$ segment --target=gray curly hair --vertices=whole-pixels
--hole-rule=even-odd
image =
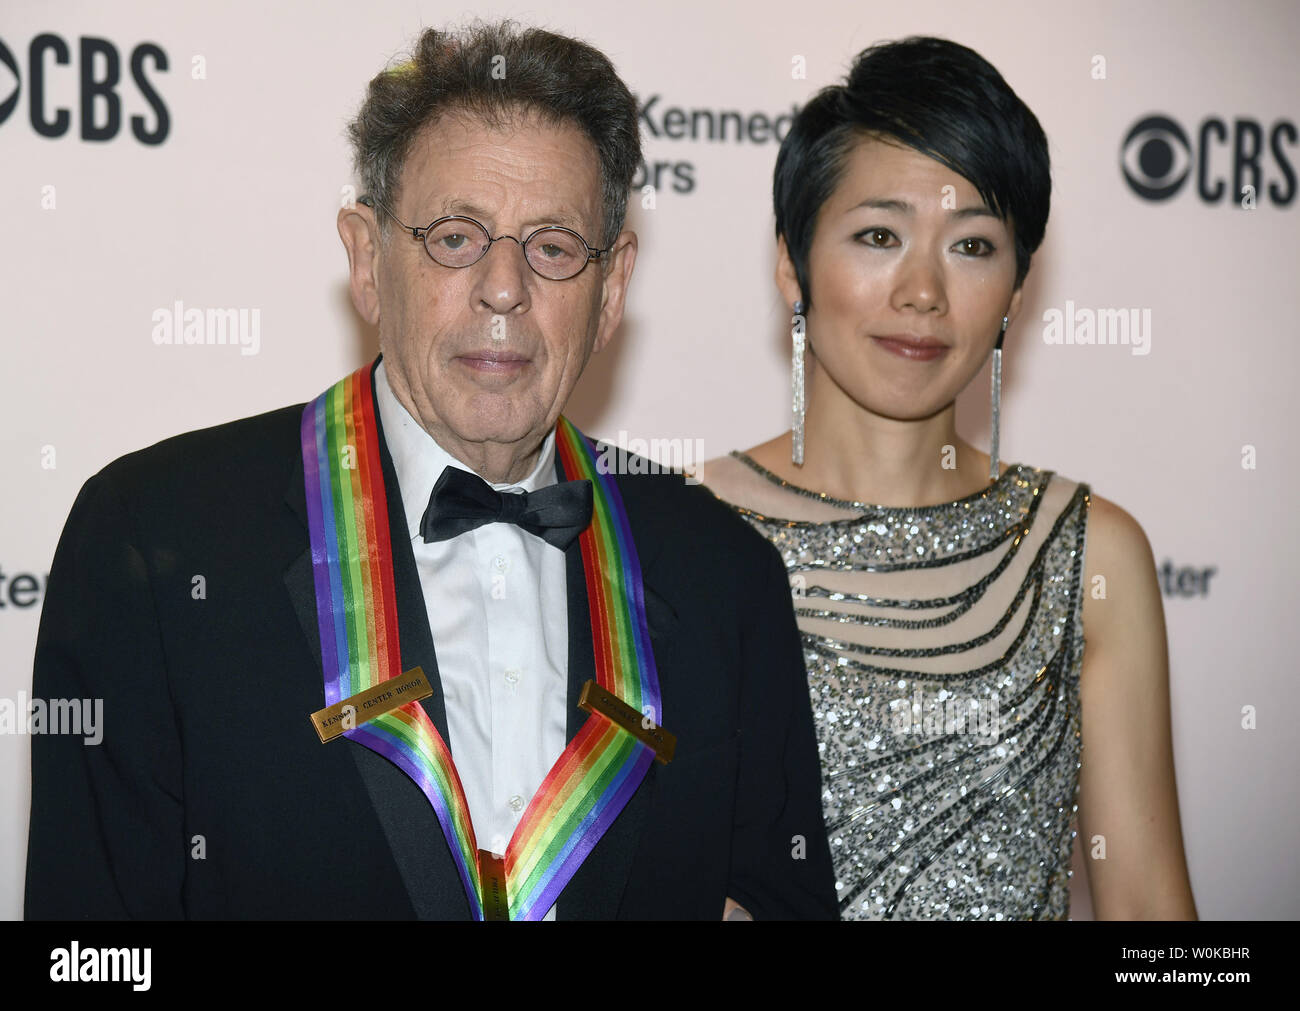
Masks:
[[[629,190],[642,158],[635,100],[605,54],[584,42],[537,28],[518,29],[511,20],[488,24],[477,22],[454,31],[424,30],[408,61],[384,70],[370,81],[365,101],[348,127],[356,173],[367,194],[390,208],[395,208],[402,170],[414,138],[448,112],[466,112],[490,126],[506,125],[523,110],[540,114],[546,122],[575,124],[594,145],[599,161],[602,184],[603,246],[610,246],[623,227]],[[388,239],[388,215],[379,216],[381,235]]]

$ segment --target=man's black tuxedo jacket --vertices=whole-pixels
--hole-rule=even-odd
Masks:
[[[33,785],[25,905],[27,918],[469,918],[469,907],[435,814],[417,786],[396,766],[345,737],[322,745],[307,717],[325,704],[315,611],[297,406],[174,438],[116,461],[86,482],[71,511],[50,574],[36,648],[34,698],[103,698],[103,741],[94,747],[76,736],[32,736]],[[675,760],[657,764],[558,899],[558,919],[719,918],[728,895],[762,918],[836,918],[833,876],[820,808],[820,773],[803,660],[783,566],[776,549],[704,489],[667,474],[627,474],[618,477],[643,572],[647,614],[663,697],[662,723],[679,737]],[[435,651],[408,538],[394,536],[402,667],[422,666],[436,692],[422,703],[445,740],[447,727]],[[577,707],[578,690],[594,673],[589,613],[578,542],[567,550],[569,647],[569,739],[588,715]],[[386,446],[382,455],[392,531],[405,531],[401,497]]]

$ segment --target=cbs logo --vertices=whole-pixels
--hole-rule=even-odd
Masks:
[[[1168,116],[1152,115],[1139,120],[1128,132],[1121,147],[1121,170],[1130,188],[1139,196],[1150,201],[1164,201],[1179,192],[1195,170],[1197,195],[1206,204],[1217,204],[1225,200],[1234,205],[1249,192],[1260,202],[1266,197],[1277,207],[1287,206],[1296,198],[1297,184],[1295,169],[1288,150],[1297,144],[1297,128],[1291,120],[1278,120],[1266,131],[1258,121],[1244,117],[1233,120],[1231,126],[1222,119],[1210,116],[1200,124],[1194,147],[1182,126]]]
[[[58,35],[46,33],[34,37],[27,48],[26,103],[30,124],[38,134],[52,139],[67,135],[73,123],[73,110],[63,107],[52,108],[47,91],[56,86],[70,84],[77,97],[76,114],[80,137],[83,141],[108,141],[116,137],[123,128],[123,57],[111,40],[83,35],[77,42],[75,65],[71,45]],[[168,135],[170,124],[168,109],[149,78],[149,73],[168,70],[167,54],[154,43],[140,43],[129,54],[129,70],[132,87],[152,113],[149,117],[137,114],[130,117],[130,131],[141,144],[160,145]],[[16,110],[23,92],[24,74],[10,49],[0,39],[0,124],[4,123]],[[12,76],[12,89],[6,89],[6,78]],[[74,80],[65,81],[69,73]]]

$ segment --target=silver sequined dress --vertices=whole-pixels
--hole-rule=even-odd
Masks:
[[[882,507],[834,499],[786,483],[742,453],[709,463],[704,482],[779,548],[788,569],[803,643],[821,758],[823,802],[843,919],[1066,919],[1080,748],[1079,676],[1083,652],[1082,583],[1089,488],[1043,470],[1011,465],[988,489],[959,501],[922,508]]]

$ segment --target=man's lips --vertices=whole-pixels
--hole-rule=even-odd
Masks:
[[[532,360],[522,353],[489,349],[468,351],[455,359],[475,371],[494,373],[508,373],[520,370]]]
[[[948,350],[948,346],[932,337],[907,334],[873,336],[872,338],[879,347],[901,357],[916,361],[928,361],[938,358]]]

